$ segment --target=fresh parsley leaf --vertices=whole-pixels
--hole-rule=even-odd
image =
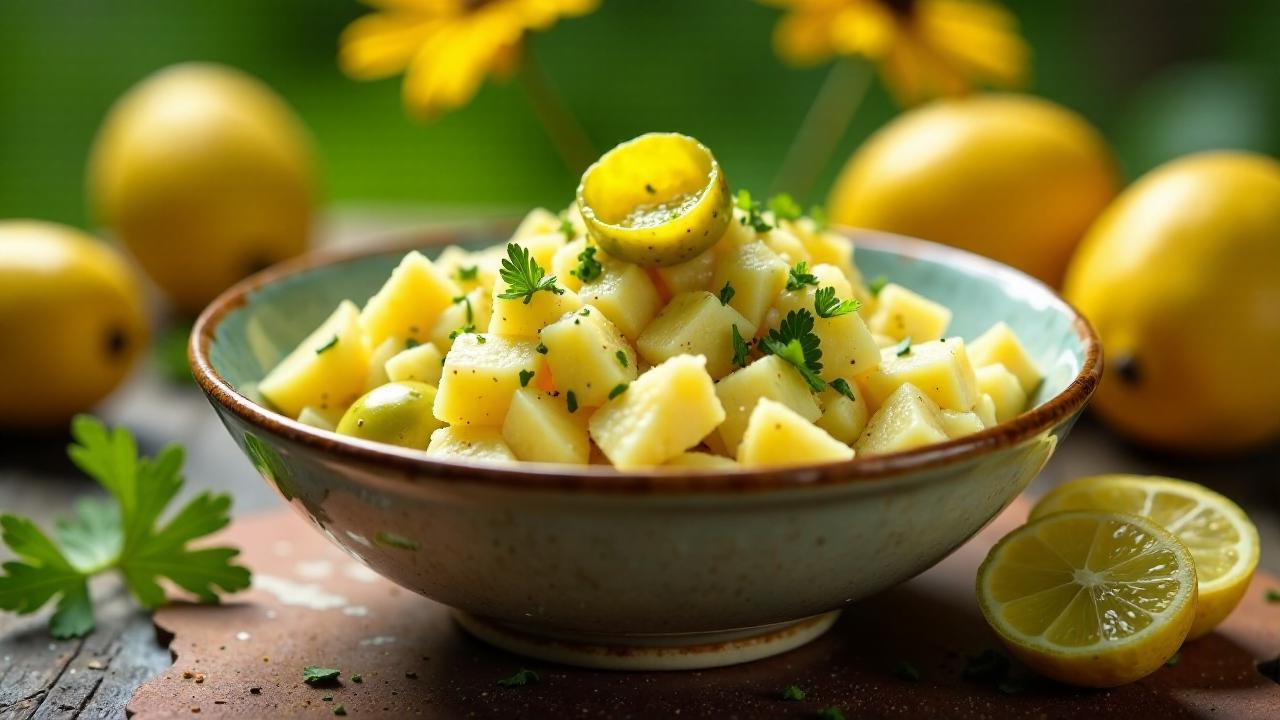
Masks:
[[[565,290],[557,286],[555,276],[546,276],[544,270],[530,255],[528,249],[516,243],[508,243],[507,248],[508,257],[502,260],[499,276],[508,286],[504,292],[497,296],[502,299],[523,299],[523,304],[529,304],[537,291],[547,291],[561,296]]]
[[[804,690],[795,685],[789,685],[781,692],[781,699],[789,701],[801,701],[805,699],[807,694]]]
[[[740,189],[735,198],[735,206],[746,214],[741,219],[742,225],[751,227],[758,233],[767,232],[773,228],[763,219],[760,202],[752,200],[750,193],[745,189]]]
[[[475,333],[477,328],[474,324],[468,323],[450,332],[449,337],[450,340],[455,340],[462,335]]]
[[[341,673],[340,669],[328,668],[314,665],[310,665],[303,668],[303,682],[314,687],[317,686],[327,686],[335,684],[339,678]]]
[[[898,663],[895,669],[895,674],[902,679],[912,682],[918,681],[921,677],[921,672],[909,661],[903,660]]]
[[[345,716],[348,714],[346,709],[344,705],[340,704],[335,706],[332,711],[335,716]]]
[[[472,281],[478,279],[478,265],[474,265],[470,266],[459,266],[456,272],[458,280],[463,281]]]
[[[827,230],[829,225],[826,211],[820,206],[815,205],[810,207],[808,214],[814,224],[815,231],[819,232],[823,232]]]
[[[647,194],[656,194],[656,190],[651,183],[647,183],[643,186]]]
[[[576,229],[571,221],[566,217],[561,217],[558,229],[565,237],[567,243],[574,240],[576,235]]]
[[[351,681],[354,683],[359,684],[363,682],[363,678],[361,674],[353,674],[351,677]]]
[[[615,356],[622,367],[626,368],[630,364],[626,352],[623,350],[619,349],[615,354]]]
[[[830,706],[819,711],[818,716],[819,720],[846,720],[841,710],[835,706]]]
[[[524,369],[519,372],[520,387],[527,387],[529,381],[536,375],[535,371]]]
[[[1180,662],[1180,653],[1175,652],[1164,664],[1169,667],[1173,667],[1177,666]]]
[[[868,288],[869,291],[873,297],[878,297],[880,293],[888,283],[888,278],[882,274],[873,278]]]
[[[499,680],[497,684],[503,687],[516,687],[523,686],[540,681],[540,677],[535,671],[527,669],[521,669],[510,677]]]
[[[741,335],[737,325],[735,324],[731,326],[731,335],[733,347],[733,362],[738,367],[745,367],[748,362],[751,346]]]
[[[405,349],[411,349],[420,345],[422,343],[414,338],[406,338],[404,345]]]
[[[789,270],[789,276],[786,285],[786,290],[791,291],[796,291],[801,289],[806,286],[816,286],[819,282],[818,278],[812,274],[808,272],[808,265],[806,261],[800,261]]]
[[[318,355],[323,353],[331,349],[337,345],[339,341],[339,337],[336,333],[329,341],[315,349],[315,353]]]
[[[1264,597],[1267,602],[1272,603],[1280,603],[1280,590],[1272,589],[1268,588],[1266,591]]]
[[[566,394],[566,400],[568,412],[575,413],[579,407],[576,395],[571,389]]]
[[[476,335],[476,342],[482,345],[487,343],[487,338],[483,335]]]
[[[729,304],[736,293],[730,282],[726,281],[725,285],[719,292],[718,297],[722,305],[725,306]]]
[[[536,346],[535,350],[537,353],[545,355],[549,352],[548,348],[541,342]]]
[[[807,309],[789,311],[778,329],[771,330],[768,336],[761,339],[760,343],[766,352],[776,355],[792,364],[802,375],[813,391],[817,392],[826,388],[826,383],[820,379],[819,374],[822,369],[820,342],[818,336],[813,332],[814,317]]]
[[[608,395],[608,399],[611,400],[622,394],[628,389],[629,385],[628,383],[620,383],[611,389]]]
[[[857,299],[840,300],[836,296],[834,287],[823,287],[815,291],[814,305],[817,316],[823,318],[832,318],[854,312],[860,308],[860,303]]]
[[[798,220],[802,215],[802,211],[800,207],[790,195],[786,193],[781,193],[771,197],[768,204],[770,210],[777,220],[786,220],[791,221]]]
[[[911,352],[912,342],[912,338],[909,336],[890,348],[895,355],[899,357],[905,356]]]
[[[466,294],[452,299],[453,304],[463,304],[465,308],[465,323],[460,327],[450,332],[449,339],[453,340],[464,334],[475,333],[477,329],[474,320],[473,307],[470,298]]]
[[[829,386],[840,394],[851,400],[856,400],[852,389],[849,383],[843,378],[837,378],[829,383]]]
[[[585,283],[593,281],[599,278],[603,272],[603,266],[595,257],[597,251],[596,247],[588,245],[577,257],[579,262],[577,267],[569,273]]]
[[[5,563],[0,578],[0,609],[29,615],[57,597],[49,628],[51,635],[60,638],[83,636],[95,628],[87,581],[92,576],[115,568],[122,572],[127,586],[143,606],[154,608],[167,599],[157,580],[162,576],[206,602],[217,601],[216,588],[229,593],[249,587],[249,570],[231,563],[239,551],[224,547],[189,550],[186,543],[224,528],[229,523],[230,496],[205,493],[194,498],[164,523],[159,518],[181,488],[182,449],[169,445],[154,458],[139,458],[133,438],[123,428],[110,431],[99,421],[89,416],[77,416],[70,427],[75,443],[67,450],[74,464],[105,488],[114,502],[80,501],[73,517],[56,523],[58,545],[28,519],[12,515],[0,515],[0,537],[17,558]]]

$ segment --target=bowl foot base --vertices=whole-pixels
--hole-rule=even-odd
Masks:
[[[798,620],[732,631],[662,635],[581,635],[533,630],[455,610],[452,615],[459,625],[476,638],[510,652],[552,662],[588,668],[625,671],[690,670],[727,666],[762,659],[794,649],[819,637],[831,627],[840,614],[838,610]]]

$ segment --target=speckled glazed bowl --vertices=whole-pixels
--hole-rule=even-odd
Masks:
[[[679,669],[731,664],[787,650],[823,633],[843,606],[910,578],[938,562],[982,528],[1038,474],[1087,402],[1100,376],[1100,349],[1090,325],[1047,287],[1015,270],[958,250],[897,236],[851,231],[862,272],[891,278],[953,308],[952,333],[971,339],[1000,319],[1014,328],[1047,375],[1031,409],[1016,419],[961,439],[908,452],[822,465],[763,471],[619,473],[609,468],[532,465],[498,467],[435,461],[418,452],[320,432],[255,403],[253,385],[345,297],[361,302],[375,292],[406,249],[334,258],[306,257],[268,270],[229,290],[204,312],[192,332],[191,357],[194,373],[231,435],[269,482],[324,534],[381,575],[455,609],[460,623],[476,636],[517,652],[572,664],[621,669]],[[437,232],[409,245],[430,253],[447,243],[486,245],[507,237],[503,229],[491,227]]]

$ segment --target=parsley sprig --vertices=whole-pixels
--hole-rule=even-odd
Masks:
[[[764,352],[776,355],[790,363],[800,372],[813,391],[818,392],[826,388],[826,383],[818,376],[822,369],[820,341],[814,331],[814,317],[807,309],[791,310],[782,321],[778,329],[771,330],[767,337],[761,338],[759,343]]]
[[[786,290],[791,291],[797,291],[806,286],[817,286],[819,283],[818,277],[809,272],[807,261],[801,261],[789,269],[789,274],[786,286]]]
[[[18,559],[4,563],[0,582],[0,609],[29,615],[57,597],[55,610],[49,621],[49,633],[56,638],[82,637],[95,627],[88,582],[90,576],[119,569],[128,588],[145,608],[154,608],[166,602],[165,592],[157,581],[163,576],[204,602],[217,602],[219,590],[230,593],[249,587],[250,571],[232,562],[240,551],[227,547],[187,548],[189,542],[214,533],[229,524],[230,495],[201,493],[162,523],[161,516],[182,487],[183,449],[171,444],[153,458],[139,457],[133,437],[121,427],[110,432],[98,419],[77,415],[70,427],[74,441],[67,451],[74,464],[100,484],[111,495],[112,503],[82,498],[76,505],[74,517],[56,523],[56,542],[29,520],[15,515],[0,515],[1,538]]]
[[[502,299],[523,299],[523,304],[529,304],[537,291],[546,291],[559,295],[564,294],[564,289],[557,286],[555,276],[546,276],[545,271],[530,255],[528,249],[516,243],[508,243],[507,248],[508,257],[502,260],[499,276],[509,288],[497,296]]]
[[[720,301],[722,306],[728,305],[736,294],[736,290],[732,286],[730,282],[728,280],[718,293],[718,298]]]
[[[822,318],[831,318],[851,313],[858,310],[861,306],[860,302],[855,299],[840,300],[836,296],[835,287],[822,287],[815,291],[814,304],[816,314]]]
[[[772,226],[763,219],[761,203],[753,200],[749,191],[745,189],[740,189],[735,198],[735,206],[746,214],[740,220],[743,225],[751,227],[758,233],[763,233],[771,230]]]
[[[788,193],[781,193],[770,198],[768,205],[775,218],[780,221],[785,220],[791,221],[798,220],[803,214],[799,205]]]
[[[733,348],[733,363],[738,367],[744,367],[747,365],[752,346],[750,342],[746,341],[741,334],[736,324],[731,325],[731,336]]]

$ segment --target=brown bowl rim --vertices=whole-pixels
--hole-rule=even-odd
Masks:
[[[430,479],[525,490],[581,490],[616,493],[763,491],[864,482],[911,474],[977,458],[992,451],[1018,445],[1052,429],[1084,408],[1101,378],[1102,356],[1099,339],[1089,322],[1051,287],[1019,270],[963,250],[923,240],[876,231],[842,227],[833,228],[861,247],[870,247],[919,259],[939,260],[981,270],[981,274],[1038,288],[1071,315],[1073,329],[1084,348],[1084,361],[1073,382],[1048,401],[1005,422],[961,438],[911,450],[844,461],[777,468],[714,471],[667,468],[622,472],[600,465],[521,464],[514,466],[434,460],[420,451],[341,436],[303,424],[261,406],[240,394],[213,368],[208,356],[218,327],[227,314],[247,304],[251,294],[268,285],[295,274],[366,257],[443,246],[455,241],[460,227],[483,232],[491,228],[497,237],[511,229],[506,222],[455,225],[403,235],[356,250],[317,251],[274,265],[243,280],[218,296],[200,315],[194,324],[189,345],[189,359],[194,377],[209,399],[253,426],[303,446],[401,474],[411,483]]]

